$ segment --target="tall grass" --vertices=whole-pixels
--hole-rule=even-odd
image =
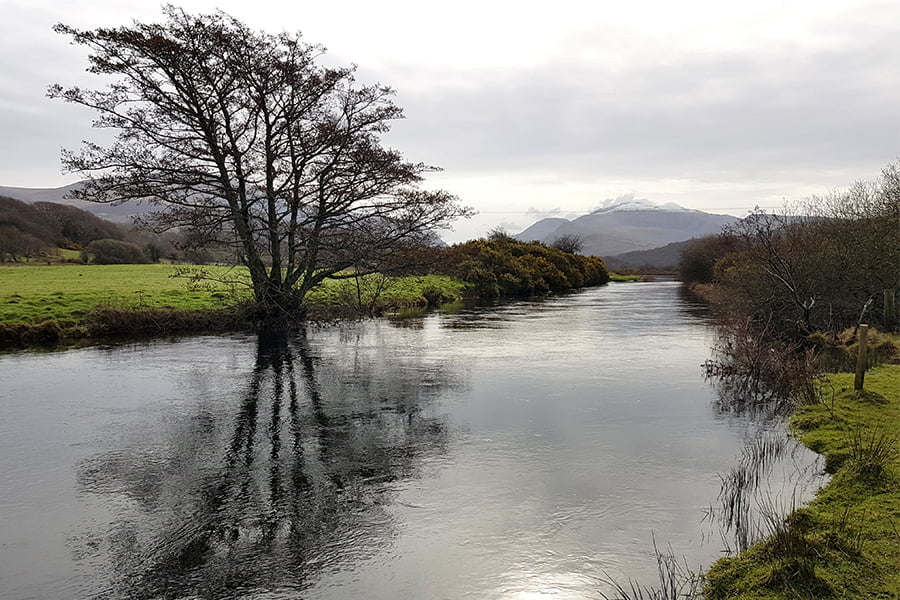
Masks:
[[[654,537],[653,546],[657,564],[658,586],[643,586],[632,580],[618,581],[607,576],[602,580],[612,587],[612,596],[600,591],[600,596],[606,600],[689,600],[702,598],[701,591],[704,580],[702,574],[689,568],[685,559],[678,560],[670,546],[666,552],[660,551]]]
[[[850,439],[850,465],[855,473],[868,480],[881,480],[888,472],[889,467],[897,456],[897,437],[876,427],[866,429],[860,428],[856,429]]]

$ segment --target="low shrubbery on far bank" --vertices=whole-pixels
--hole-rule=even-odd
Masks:
[[[446,256],[442,271],[470,283],[476,295],[483,298],[523,296],[554,291],[562,291],[607,283],[610,277],[605,265],[599,257],[580,255],[538,242],[522,242],[499,230],[494,230],[487,239],[479,239],[456,245],[444,251]]]

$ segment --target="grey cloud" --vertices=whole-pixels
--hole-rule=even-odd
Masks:
[[[573,54],[525,69],[438,72],[413,65],[393,65],[382,71],[366,68],[364,57],[350,57],[361,62],[360,79],[395,85],[408,119],[397,122],[387,141],[414,159],[437,164],[456,177],[500,174],[519,178],[538,174],[549,187],[558,182],[592,182],[598,179],[633,179],[688,178],[710,181],[771,182],[776,175],[796,177],[824,169],[858,171],[866,177],[900,155],[900,80],[897,76],[900,52],[896,39],[900,5],[890,2],[866,5],[818,31],[836,42],[824,51],[782,46],[744,53],[651,56],[638,65],[615,70],[594,64],[573,49],[611,32],[591,30],[572,42]],[[18,173],[47,164],[56,173],[60,146],[74,148],[83,139],[97,139],[101,132],[90,129],[91,114],[43,98],[48,83],[78,84],[84,81],[85,53],[50,31],[54,15],[18,2],[16,20],[0,24],[0,125],[7,141],[0,146],[0,184],[40,185],[17,179]],[[47,34],[43,39],[29,39],[36,27]]]
[[[466,85],[419,87],[398,96],[411,118],[397,127],[392,138],[397,146],[457,172],[556,170],[571,178],[590,178],[598,174],[629,177],[652,173],[654,177],[691,175],[708,178],[755,178],[761,173],[828,168],[850,164],[887,164],[900,150],[900,80],[896,76],[896,65],[900,63],[900,49],[892,32],[856,36],[856,45],[815,52],[772,50],[762,54],[703,55],[679,64],[660,63],[618,73],[583,64],[551,64],[527,70],[470,75]]]

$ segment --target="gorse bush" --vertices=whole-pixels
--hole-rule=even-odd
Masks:
[[[453,246],[445,251],[447,257],[444,268],[447,274],[455,276],[472,284],[477,295],[488,298],[520,296],[553,291],[561,291],[609,282],[609,274],[604,263],[599,257],[578,255],[537,242],[521,242],[509,236],[494,232],[490,238],[471,241]]]

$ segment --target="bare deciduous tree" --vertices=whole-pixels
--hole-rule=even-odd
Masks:
[[[434,168],[405,160],[397,151],[383,147],[380,137],[402,114],[387,86],[357,84],[352,68],[326,68],[317,63],[324,49],[302,42],[299,34],[256,32],[227,14],[190,15],[172,6],[164,6],[164,22],[83,31],[60,24],[55,29],[91,51],[89,72],[115,79],[105,90],[89,90],[52,85],[48,95],[97,110],[95,126],[117,130],[116,141],[108,147],[86,143],[80,152],[63,152],[64,168],[88,175],[87,185],[75,195],[91,201],[116,202],[139,198],[164,206],[148,223],[158,229],[185,227],[204,239],[231,244],[248,268],[256,301],[274,314],[298,308],[309,288],[350,268],[371,269],[434,230],[469,212],[449,192],[421,190],[422,177]]]

